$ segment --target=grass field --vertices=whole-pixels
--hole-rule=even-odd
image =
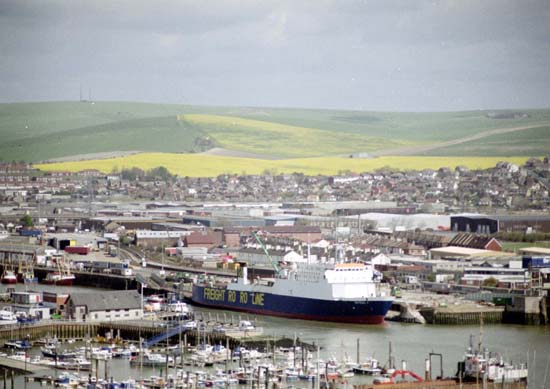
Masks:
[[[474,141],[468,142],[458,145],[436,149],[425,153],[425,155],[438,156],[448,156],[459,155],[470,156],[483,155],[487,156],[508,155],[520,155],[526,153],[535,156],[550,155],[550,125],[513,133],[509,133],[505,135],[495,135]]]
[[[403,146],[430,144],[462,138],[491,129],[550,124],[550,110],[523,110],[529,117],[513,119],[490,119],[484,111],[425,113],[373,112],[278,108],[211,107],[123,102],[50,102],[35,103],[0,104],[0,161],[23,160],[32,162],[68,156],[102,152],[136,150],[146,152],[190,153],[216,146],[239,151],[287,158],[324,157],[399,148]],[[456,156],[523,156],[544,155],[550,140],[547,130],[530,130],[458,145],[439,150],[432,150],[425,154]],[[204,144],[204,139],[210,139],[212,144]]]
[[[501,241],[502,247],[504,251],[512,252],[516,252],[520,249],[528,247],[550,248],[550,241],[525,242],[519,242]]]
[[[230,116],[195,114],[178,116],[181,121],[200,126],[203,131],[213,137],[217,144],[227,149],[260,154],[273,155],[279,157],[311,157],[327,155],[339,155],[357,152],[364,152],[415,144],[411,141],[393,140],[381,137],[371,137],[355,133],[323,130],[260,120],[256,120]]]
[[[454,168],[458,165],[474,168],[484,168],[493,167],[503,158],[487,157],[468,157],[459,159],[450,157],[386,157],[367,159],[329,157],[319,158],[308,158],[277,160],[271,160],[227,157],[192,154],[144,153],[118,158],[34,165],[41,169],[49,171],[77,171],[85,169],[98,169],[106,173],[111,172],[114,168],[120,169],[134,166],[146,170],[159,166],[164,166],[172,173],[180,176],[201,177],[210,177],[222,174],[260,174],[267,170],[279,173],[292,173],[296,172],[312,175],[322,174],[331,175],[344,171],[363,172],[388,167],[398,170],[418,170],[430,168],[436,169],[443,166]],[[511,162],[521,164],[525,162],[526,157],[505,158]]]

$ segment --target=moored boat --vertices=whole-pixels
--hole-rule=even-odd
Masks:
[[[49,346],[44,346],[46,347],[41,347],[41,351],[43,355],[44,356],[50,358],[61,360],[74,358],[78,357],[78,353],[74,351],[70,351],[66,350],[62,351],[57,350],[55,347]]]
[[[485,380],[498,383],[505,382],[526,382],[528,378],[528,369],[525,363],[514,364],[504,361],[503,357],[498,353],[490,352],[486,349],[482,351],[480,346],[476,350],[472,343],[472,338],[471,336],[469,346],[466,352],[463,361],[458,362],[458,374],[463,381],[468,381]]]
[[[10,340],[4,343],[4,347],[8,348],[17,349],[23,350],[31,348],[32,346],[28,340],[24,339],[25,340]]]
[[[75,276],[72,274],[63,274],[58,272],[54,272],[52,273],[48,273],[44,279],[43,279],[42,283],[47,284],[53,285],[68,286],[72,286],[73,282],[74,282]]]
[[[1,280],[1,283],[4,284],[16,284],[17,282],[17,277],[14,271],[10,270],[4,270]]]
[[[7,308],[3,308],[0,312],[0,327],[4,325],[8,325],[17,324],[18,322],[16,315],[9,309]]]

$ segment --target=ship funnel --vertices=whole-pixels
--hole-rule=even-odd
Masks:
[[[239,266],[238,277],[238,282],[246,285],[246,284],[250,283],[248,281],[248,277],[247,266],[246,262],[239,262],[240,268]]]

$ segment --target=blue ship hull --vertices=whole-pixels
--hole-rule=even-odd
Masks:
[[[379,324],[383,322],[385,316],[392,304],[392,300],[387,299],[359,301],[331,300],[312,299],[290,296],[275,295],[270,293],[235,291],[199,285],[194,285],[191,299],[195,304],[215,308],[240,311],[250,313],[301,319],[349,323],[372,324]]]

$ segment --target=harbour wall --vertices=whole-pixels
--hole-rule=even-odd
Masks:
[[[420,307],[419,311],[426,321],[427,324],[450,325],[465,325],[480,324],[482,317],[484,323],[493,324],[513,324],[536,325],[546,325],[550,324],[550,319],[548,315],[550,311],[550,297],[526,296],[517,295],[513,297],[513,302],[503,307],[487,306],[480,304],[474,307],[470,308],[459,305],[453,305],[442,307]]]
[[[471,311],[455,311],[451,309],[428,308],[424,308],[419,311],[425,319],[427,324],[450,325],[472,325],[479,324],[482,319],[484,323],[491,324],[497,324],[502,323],[504,309],[491,309]]]
[[[372,384],[360,385],[354,385],[353,389],[380,389],[380,387],[387,389],[437,389],[441,388],[450,389],[478,389],[482,388],[487,389],[523,389],[527,388],[527,382],[510,382],[500,383],[492,382],[478,383],[472,382],[464,383],[460,383],[454,380],[440,380],[436,381],[410,382],[403,383],[376,385]]]

